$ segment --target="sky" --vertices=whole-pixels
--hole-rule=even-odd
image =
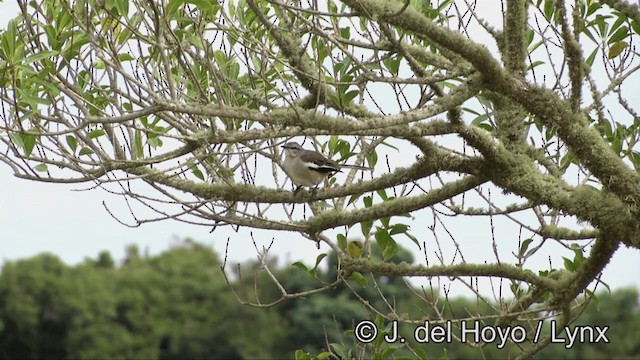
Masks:
[[[0,262],[26,258],[45,252],[52,252],[69,264],[76,264],[88,257],[95,258],[100,251],[108,250],[118,262],[124,259],[126,245],[135,244],[145,253],[158,254],[187,237],[211,246],[222,255],[228,250],[228,263],[255,260],[260,249],[275,240],[270,253],[281,259],[280,264],[300,260],[310,263],[325,249],[318,250],[313,243],[296,234],[242,230],[238,233],[221,231],[210,232],[210,228],[186,224],[171,220],[147,224],[133,228],[122,225],[112,218],[105,209],[105,203],[113,213],[127,213],[128,211],[122,198],[99,189],[89,189],[93,184],[77,185],[49,184],[24,180],[13,177],[10,168],[0,163]],[[605,270],[603,277],[612,289],[631,285],[640,287],[640,251],[621,247]],[[462,240],[472,242],[479,237],[487,237],[486,220],[483,224],[467,220],[455,229]],[[16,2],[5,2],[0,4],[0,24],[4,25],[9,17],[17,11]],[[484,259],[493,250],[485,243],[479,242],[474,251]],[[403,154],[392,155],[391,161],[400,161]],[[416,258],[420,258],[420,253],[416,250]]]

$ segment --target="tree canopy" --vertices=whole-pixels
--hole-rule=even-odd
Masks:
[[[17,177],[44,182],[87,183],[125,197],[131,213],[110,213],[117,220],[130,226],[171,219],[209,227],[226,235],[242,229],[279,231],[274,241],[290,238],[292,233],[322,245],[316,265],[295,264],[313,275],[330,250],[336,254],[334,278],[296,292],[285,288],[270,269],[266,253],[260,253],[262,268],[279,290],[269,304],[327,292],[351,278],[367,288],[381,279],[417,277],[455,282],[492,308],[492,314],[470,312],[467,316],[498,327],[526,323],[533,330],[542,318],[556,319],[563,328],[577,319],[602,281],[600,273],[620,246],[640,248],[640,189],[637,99],[632,85],[638,76],[637,53],[633,45],[640,32],[640,10],[626,1],[505,0],[501,2],[394,0],[294,1],[114,0],[17,0],[21,11],[0,34],[0,159]],[[347,170],[315,191],[293,192],[283,171],[279,146],[295,136],[337,161],[374,167],[373,176]],[[446,321],[446,314],[406,316],[397,312],[393,302],[384,301],[374,310],[386,321]],[[548,345],[554,337],[547,332],[542,338],[519,345],[516,356],[529,357]],[[393,262],[403,242],[424,256],[417,264]],[[488,230],[474,238],[460,231],[478,221]],[[131,326],[137,326],[145,309],[132,310]],[[154,287],[135,296],[153,302]],[[264,307],[258,295],[243,300]],[[380,256],[373,256],[372,242],[380,248]],[[139,217],[139,208],[156,215]],[[480,287],[491,289],[493,300]]]

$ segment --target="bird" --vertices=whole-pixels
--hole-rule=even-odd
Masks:
[[[353,168],[361,170],[372,170],[371,168],[353,165],[339,164],[318,152],[304,149],[301,145],[293,141],[280,146],[285,149],[285,158],[283,162],[283,168],[285,172],[297,187],[295,191],[297,193],[302,186],[312,187],[319,184],[330,175],[337,172],[341,172],[341,168]]]

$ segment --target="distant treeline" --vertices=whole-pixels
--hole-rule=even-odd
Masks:
[[[229,285],[222,274],[220,257],[210,248],[189,240],[156,256],[142,256],[135,246],[130,247],[123,263],[117,266],[107,251],[76,266],[68,266],[55,255],[45,254],[22,260],[5,262],[0,275],[0,359],[94,359],[117,358],[142,359],[239,359],[293,358],[296,349],[316,355],[328,349],[328,343],[336,343],[360,357],[367,348],[355,340],[352,331],[357,321],[376,318],[375,314],[354,294],[353,289],[374,308],[386,314],[392,304],[401,318],[435,318],[437,312],[424,301],[441,301],[445,298],[421,289],[410,289],[401,278],[369,277],[368,287],[362,287],[356,283],[299,299],[290,299],[271,307],[261,308],[241,304],[237,297],[252,303],[267,303],[280,298],[280,290],[257,264],[243,264]],[[598,304],[589,307],[574,325],[610,326],[606,334],[611,343],[578,343],[568,350],[561,344],[551,345],[537,354],[535,358],[595,359],[632,358],[640,354],[640,312],[637,289],[625,289],[609,293],[598,293]],[[417,344],[409,339],[410,344],[425,351],[429,359],[449,358],[454,359],[506,358],[516,344],[511,343],[502,350],[491,344],[481,347],[473,347],[457,342],[441,344]],[[335,256],[330,256],[328,270],[316,270],[315,275],[289,264],[274,266],[274,274],[288,293],[310,290],[335,279]],[[440,306],[443,316],[451,319],[494,313],[489,306],[472,299],[447,299],[447,306]],[[411,339],[414,326],[400,324],[401,336]],[[412,261],[408,252],[401,252],[396,261]],[[398,349],[393,355],[416,356],[405,349]]]

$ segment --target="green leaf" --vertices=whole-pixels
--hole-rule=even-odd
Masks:
[[[396,244],[394,240],[393,245],[394,246],[388,246],[383,252],[383,258],[385,261],[389,259],[390,259],[397,254],[398,250],[397,244]]]
[[[76,58],[80,53],[80,49],[85,45],[91,42],[86,34],[78,32],[73,34],[73,41],[69,41],[65,47],[61,52],[65,59],[70,60]],[[104,62],[101,63],[104,69]]]
[[[104,130],[100,129],[96,129],[98,130],[93,130],[88,132],[88,137],[91,139],[97,138],[106,134]]]
[[[385,189],[379,189],[375,191],[377,192],[377,193],[383,201],[385,201],[389,198],[388,197],[386,193]]]
[[[554,1],[552,0],[545,0],[544,6],[544,10],[543,10],[545,17],[549,20],[551,20],[554,14]]]
[[[408,232],[405,232],[405,236],[406,236],[410,239],[420,248],[420,244],[417,238]]]
[[[332,353],[330,352],[323,352],[319,354],[316,357],[317,360],[322,360],[330,358],[332,355]]]
[[[34,168],[35,170],[40,172],[44,172],[48,171],[48,167],[47,164],[42,163],[37,165]]]
[[[103,70],[107,67],[106,66],[103,60],[97,60],[93,63],[95,69]]]
[[[116,7],[118,10],[119,11],[119,15],[124,16],[128,16],[129,10],[129,0],[117,0],[116,3]]]
[[[630,36],[628,27],[624,26],[620,28],[608,39],[608,43],[610,44],[618,42]]]
[[[351,39],[350,31],[350,27],[344,27],[339,29],[340,35],[345,39]]]
[[[225,66],[228,62],[227,56],[226,56],[224,52],[220,50],[215,50],[213,56],[216,62],[221,68]]]
[[[17,147],[24,148],[24,143],[20,134],[14,133],[9,133],[9,137],[10,137],[12,141]]]
[[[394,239],[390,236],[386,229],[380,227],[375,234],[375,238],[378,245],[382,251],[383,255],[383,260],[387,260],[394,256],[398,251],[398,246]]]
[[[336,135],[331,135],[329,140],[327,144],[328,144],[330,153],[333,154],[337,152],[336,146],[337,146],[339,141],[339,137]]]
[[[488,119],[490,118],[490,114],[486,113],[482,114],[478,114],[471,122],[472,125],[477,126],[481,125],[482,124]]]
[[[154,149],[162,146],[163,144],[162,140],[160,138],[156,137],[150,137],[148,138],[147,139],[147,144],[148,144],[154,148]]]
[[[48,24],[43,26],[44,31],[46,34],[51,48],[57,50],[61,49],[60,48],[61,43],[58,38],[57,33],[55,29],[52,25]]]
[[[585,61],[586,64],[590,67],[592,67],[594,61],[599,49],[596,47],[587,58]]]
[[[337,237],[338,244],[339,248],[343,250],[343,251],[346,250],[347,244],[347,240],[344,234],[338,234]]]
[[[546,63],[543,61],[538,60],[533,62],[526,68],[527,71],[533,69],[538,66],[543,65]]]
[[[569,271],[574,272],[577,270],[577,266],[573,263],[573,261],[565,257],[563,257],[565,269]]]
[[[348,243],[347,248],[347,252],[349,256],[355,259],[362,257],[363,251],[364,251],[362,243],[359,241],[353,241]]]
[[[623,41],[619,41],[621,42],[617,42],[611,46],[607,55],[608,59],[612,59],[620,55],[629,45],[629,44]]]
[[[329,2],[328,0],[328,11],[331,13],[338,13],[338,11],[337,7],[334,2],[330,0]]]
[[[374,150],[367,155],[367,160],[369,167],[374,168],[378,160],[378,157],[376,152]]]
[[[35,146],[36,141],[36,137],[34,135],[28,134],[21,134],[22,140],[22,141],[24,145],[25,156],[30,156]]]
[[[86,147],[82,147],[80,151],[79,152],[79,156],[85,155],[89,155],[94,153],[90,148]]]
[[[340,160],[344,160],[348,158],[351,153],[352,155],[351,149],[351,145],[349,142],[342,140],[338,140],[336,144],[333,148],[331,153],[333,154],[338,153],[342,156]]]
[[[631,27],[636,34],[640,34],[640,23],[635,21],[634,20],[631,24]]]
[[[177,9],[184,4],[185,0],[169,0],[169,1],[166,7],[166,12],[167,16],[173,18]]]
[[[192,173],[198,178],[203,181],[205,180],[205,178],[201,170],[194,166],[192,169]]]
[[[361,231],[363,236],[366,237],[369,235],[373,222],[372,220],[368,220],[361,222]]]
[[[361,286],[361,287],[366,288],[368,284],[368,282],[367,280],[361,273],[357,272],[353,272],[349,278],[351,280],[353,280]]]
[[[611,26],[609,31],[609,35],[619,29],[621,25],[627,21],[629,20],[624,16],[618,16],[617,20]]]
[[[548,277],[548,276],[550,272],[551,271],[545,270],[540,270],[542,271],[538,271],[538,275],[542,277]]]
[[[352,90],[347,92],[346,92],[343,97],[344,103],[351,103],[353,99],[354,99],[360,94],[359,90]]]
[[[41,85],[44,90],[48,91],[49,94],[53,95],[53,97],[57,97],[59,95],[60,91],[52,82],[46,81],[39,78],[30,78],[33,83]],[[42,103],[46,103],[46,104],[50,103],[48,99],[46,100],[45,101],[44,98]]]
[[[602,4],[599,3],[601,2],[596,1],[592,1],[588,8],[586,15],[588,16],[593,14],[593,13],[601,8]]]
[[[608,23],[608,19],[612,17],[610,16],[597,15],[595,20],[593,22],[597,27],[600,35],[604,37],[607,32],[607,29],[609,25]]]
[[[355,202],[362,194],[360,193],[355,193],[357,194],[353,194],[349,199],[347,203],[347,205],[349,205]]]
[[[69,147],[74,154],[77,148],[77,142],[76,138],[72,135],[67,135],[66,137],[66,141]]]
[[[15,89],[18,94],[19,104],[26,107],[37,108],[41,105],[45,105],[46,106],[50,105],[49,98],[45,98],[40,95],[37,89],[29,88],[17,88]],[[31,81],[35,82],[33,79]]]
[[[375,320],[374,318],[374,323],[378,329],[382,329],[384,327],[384,323],[385,319],[379,314],[377,314]]]
[[[16,146],[22,148],[26,157],[30,156],[35,146],[37,139],[35,135],[30,134],[10,133],[9,136],[13,142]],[[34,129],[30,130],[31,131]]]
[[[372,206],[372,197],[370,196],[366,196],[363,198],[363,202],[366,208],[368,208]]]
[[[292,266],[296,267],[306,272],[309,272],[309,269],[301,262],[297,261],[297,262],[292,263]]]
[[[294,355],[295,360],[311,360],[312,358],[311,354],[302,350],[299,349],[295,351],[295,357]]]
[[[383,58],[383,63],[388,70],[394,75],[398,75],[400,65],[401,61],[401,57],[399,56],[395,58],[388,57],[384,59]]]
[[[397,224],[392,225],[389,234],[392,235],[393,235],[401,233],[406,233],[409,228],[409,225],[399,223]]]
[[[533,239],[529,238],[525,240],[524,240],[521,245],[519,251],[519,257],[522,257],[526,252],[529,246],[533,241]]]
[[[213,4],[215,3],[209,0],[188,0],[187,2],[194,5],[200,10],[209,10],[213,9]]]
[[[351,357],[349,353],[341,344],[335,343],[331,343],[330,346],[333,351],[338,355],[338,358],[343,359],[351,359]]]
[[[571,247],[573,248],[575,256],[573,262],[576,266],[576,267],[580,267],[585,260],[586,260],[583,253],[583,249],[577,244],[572,244]]]
[[[603,281],[596,279],[596,281],[604,286],[605,286],[609,293],[610,294],[611,294],[611,290],[609,285]]]
[[[136,130],[134,134],[134,145],[133,143],[134,157],[137,159],[143,158],[144,152],[143,153],[143,148],[142,135],[140,130]]]
[[[27,64],[39,61],[59,54],[59,52],[54,50],[46,50],[48,51],[39,52],[26,58],[26,62]]]
[[[130,54],[128,53],[118,54],[118,59],[122,62],[130,61],[136,59]]]
[[[13,60],[17,60],[15,55],[17,46],[17,41],[19,38],[17,34],[17,19],[13,19],[9,21],[1,40],[2,48],[4,55]]]
[[[316,270],[321,261],[328,255],[325,253],[323,253],[317,256],[314,268],[313,267],[312,271]]]
[[[585,293],[589,296],[592,302],[598,311],[600,311],[600,300],[596,295],[595,293],[588,289],[585,289]]]

